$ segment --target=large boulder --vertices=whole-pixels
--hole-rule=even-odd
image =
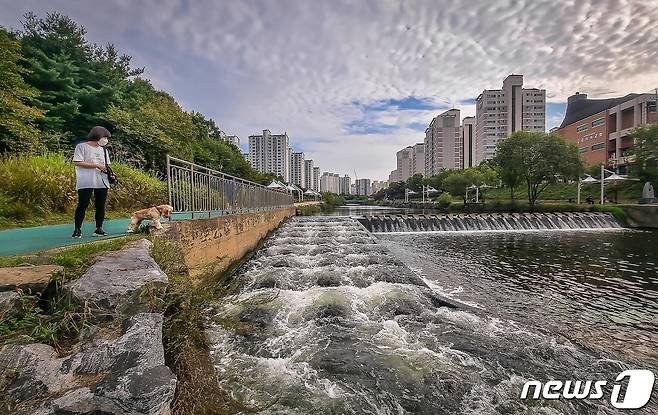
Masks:
[[[82,277],[66,285],[67,289],[75,302],[88,305],[93,311],[103,313],[116,313],[129,315],[145,311],[152,311],[156,298],[162,295],[168,283],[167,275],[163,272],[149,253],[152,243],[146,239],[142,239],[121,250],[101,255]]]
[[[58,265],[32,265],[28,264],[24,266],[0,268],[0,291],[9,291],[19,289],[32,292],[32,293],[43,292],[49,283],[52,276],[57,273],[62,272],[64,268]]]
[[[141,313],[128,318],[124,323],[122,333],[117,339],[109,340],[97,336],[94,341],[83,345],[80,351],[69,356],[58,358],[54,349],[47,345],[28,342],[25,337],[0,349],[0,370],[4,378],[0,385],[3,390],[0,405],[18,415],[28,414],[35,415],[65,414],[168,415],[175,390],[176,378],[165,364],[162,340],[162,315],[155,313]]]

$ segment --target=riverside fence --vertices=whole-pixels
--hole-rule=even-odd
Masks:
[[[294,201],[290,194],[270,189],[260,184],[229,175],[206,167],[167,155],[166,164],[169,203],[176,213],[187,213],[193,215],[206,216],[247,213],[270,210],[293,205]]]

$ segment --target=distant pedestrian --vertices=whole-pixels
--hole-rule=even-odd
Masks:
[[[594,200],[592,196],[591,195],[587,197],[586,200],[587,203],[592,205],[594,204]]]
[[[111,134],[105,127],[97,126],[92,128],[87,136],[87,141],[79,143],[75,148],[73,159],[75,166],[78,201],[75,213],[73,238],[82,238],[81,227],[85,217],[85,213],[93,193],[95,204],[95,216],[96,228],[92,236],[104,236],[108,234],[102,229],[105,216],[105,206],[110,183],[107,174],[107,167],[109,163],[109,156],[105,147],[108,143]]]

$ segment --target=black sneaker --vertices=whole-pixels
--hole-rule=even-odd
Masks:
[[[80,229],[75,229],[71,237],[74,238],[78,238],[78,239],[82,237],[82,234]]]
[[[108,234],[101,228],[95,228],[97,229],[93,232],[92,236],[97,237],[107,236],[106,235]]]

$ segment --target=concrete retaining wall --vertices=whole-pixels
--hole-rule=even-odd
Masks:
[[[655,204],[651,205],[619,205],[619,207],[623,208],[627,215],[627,221],[630,226],[642,228],[658,228],[658,205]]]
[[[163,236],[176,242],[182,251],[190,276],[195,277],[209,272],[218,273],[225,271],[232,265],[239,261],[243,256],[256,248],[261,240],[270,232],[275,229],[286,219],[295,215],[295,207],[290,207],[264,212],[171,222]]]

